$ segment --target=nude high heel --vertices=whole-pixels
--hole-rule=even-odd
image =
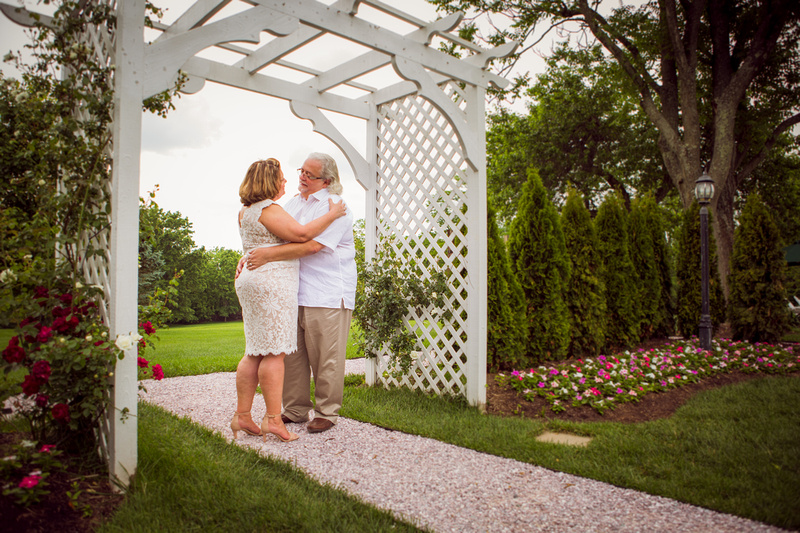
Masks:
[[[261,436],[262,434],[261,429],[257,432],[252,431],[252,430],[242,426],[239,422],[239,417],[244,415],[250,418],[250,412],[238,412],[234,414],[231,423],[231,429],[233,433],[234,439],[236,441],[239,430],[243,431],[249,435],[254,436]]]
[[[266,437],[268,433],[273,434],[283,442],[290,442],[298,439],[300,437],[295,433],[287,431],[290,437],[285,438],[278,434],[273,432],[269,431],[269,419],[273,418],[280,417],[280,414],[267,414],[262,421],[261,429],[263,436],[263,441],[266,442]]]

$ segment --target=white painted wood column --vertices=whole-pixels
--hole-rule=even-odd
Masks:
[[[144,0],[125,0],[117,3],[117,22],[115,38],[114,111],[113,136],[112,206],[109,273],[110,277],[109,313],[110,331],[113,340],[119,334],[129,334],[138,332],[137,313],[138,280],[139,184],[143,86],[142,81],[144,57]],[[113,382],[109,443],[109,471],[112,481],[128,487],[137,465],[137,415],[138,383],[137,350],[135,346],[125,352],[124,358],[117,361]]]
[[[485,125],[485,89],[477,86],[467,86],[464,91],[467,96],[467,118],[469,129],[475,136],[473,146],[475,147],[469,156],[476,171],[470,173],[475,179],[469,185],[468,240],[470,281],[469,292],[469,341],[467,347],[467,374],[466,394],[468,402],[484,411],[486,403],[488,277],[487,244],[487,191]]]
[[[367,149],[366,157],[370,175],[362,177],[363,183],[366,187],[365,210],[365,263],[369,263],[376,255],[377,239],[376,233],[377,229],[376,204],[376,185],[378,170],[377,154],[378,138],[378,122],[377,105],[372,105],[370,109],[370,115],[367,121],[366,137]],[[365,383],[369,386],[376,385],[379,368],[376,360],[370,357],[366,357],[365,366]]]

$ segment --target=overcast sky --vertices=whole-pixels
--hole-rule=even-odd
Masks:
[[[281,161],[288,183],[286,200],[297,190],[297,170],[311,151],[329,153],[336,158],[344,187],[344,197],[356,218],[364,218],[365,196],[347,161],[336,146],[321,135],[313,132],[311,123],[292,114],[286,101],[208,82],[197,94],[183,95],[174,101],[176,109],[165,119],[149,114],[143,115],[143,128],[140,189],[142,195],[159,185],[156,201],[163,209],[179,212],[193,223],[195,241],[198,246],[242,249],[235,216],[240,208],[238,188],[249,165],[256,160],[273,156]],[[16,26],[0,14],[0,54],[10,50],[21,50],[28,39],[23,28]],[[366,123],[357,119],[340,116],[332,119],[363,156],[366,149]],[[423,0],[387,0],[388,4],[398,6],[424,20],[436,20],[435,10]],[[169,6],[163,22],[171,23],[191,0],[169,0],[155,3]],[[12,69],[3,63],[0,68],[6,75],[13,75]],[[317,57],[323,63],[327,58]]]

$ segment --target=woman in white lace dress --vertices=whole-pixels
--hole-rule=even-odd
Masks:
[[[237,367],[237,410],[230,425],[235,439],[239,430],[255,435],[273,434],[285,442],[297,439],[297,435],[288,431],[280,418],[284,374],[284,357],[297,350],[297,301],[299,266],[297,259],[268,263],[254,270],[244,269],[235,282],[236,291],[242,308],[246,346],[245,354]],[[272,158],[252,163],[240,187],[240,198],[244,206],[239,214],[240,233],[245,254],[258,247],[279,245],[289,242],[305,242],[319,235],[337,218],[346,214],[344,203],[330,201],[330,209],[327,214],[305,225],[299,224],[275,202],[285,194],[286,181],[278,161]],[[267,410],[260,428],[250,417],[253,397],[260,383]]]

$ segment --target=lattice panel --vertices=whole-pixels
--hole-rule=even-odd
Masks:
[[[411,261],[427,276],[434,268],[447,272],[450,291],[446,301],[453,318],[435,323],[428,309],[417,315],[412,309],[406,317],[406,325],[416,333],[418,358],[409,373],[397,379],[393,376],[388,357],[377,357],[378,378],[385,385],[399,385],[411,388],[464,395],[466,385],[464,345],[467,339],[467,250],[466,246],[467,190],[465,177],[469,171],[464,154],[449,120],[425,98],[418,96],[393,101],[378,108],[378,174],[376,187],[377,239],[380,244],[390,247],[397,255]]]
[[[78,257],[84,257],[82,262],[83,272],[87,282],[102,287],[105,296],[99,304],[100,311],[105,324],[109,324],[109,307],[107,299],[111,292],[109,273],[110,224],[111,176],[111,169],[108,167],[108,181],[103,184],[99,195],[102,199],[100,209],[109,215],[108,224],[105,230],[95,235],[84,234],[82,242],[82,249],[78,251]],[[87,25],[79,41],[91,50],[98,65],[108,67],[114,64],[114,31],[104,25]],[[106,461],[109,457],[108,447],[110,431],[110,419],[114,412],[109,410],[97,429],[99,436],[100,454]],[[109,141],[103,150],[108,162],[112,160],[113,144]],[[116,10],[116,0],[96,0],[95,3],[107,5],[112,11]],[[79,119],[86,120],[88,116],[79,110],[77,114]],[[106,81],[113,90],[113,76]],[[111,138],[111,124],[109,123],[109,138]]]

